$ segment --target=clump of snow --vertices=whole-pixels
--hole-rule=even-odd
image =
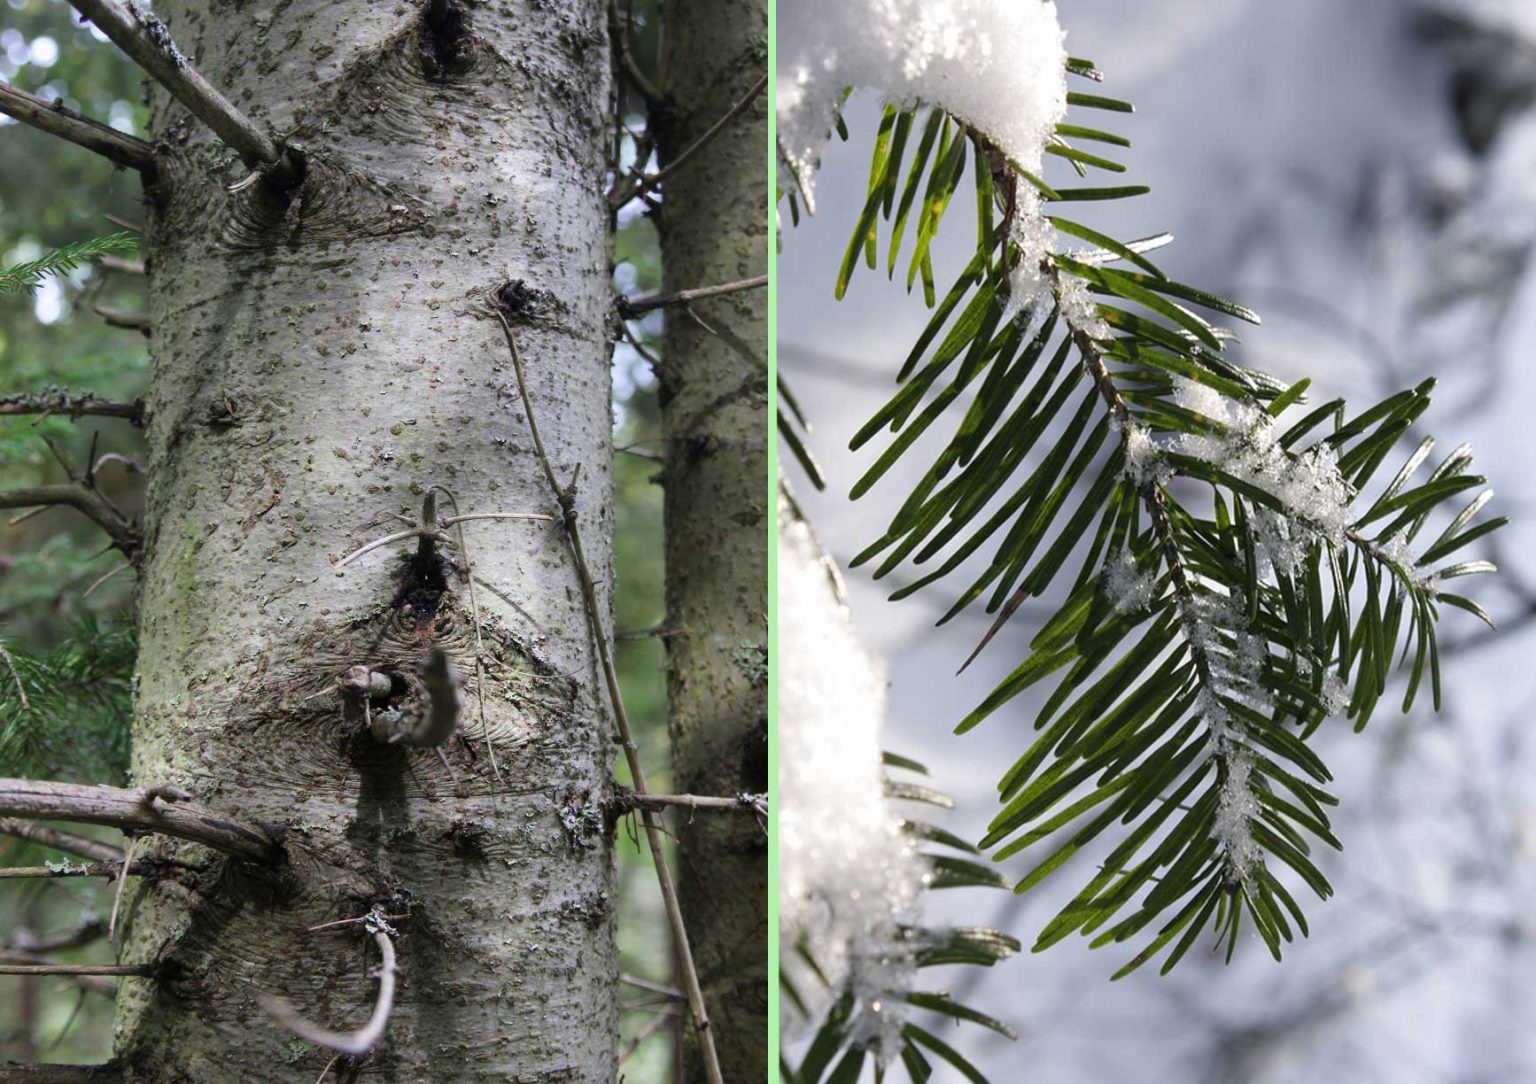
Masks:
[[[1354,492],[1339,470],[1333,448],[1320,444],[1293,458],[1281,445],[1273,419],[1258,405],[1237,400],[1187,378],[1177,377],[1174,382],[1174,400],[1180,405],[1224,426],[1225,433],[1207,435],[1183,434],[1178,441],[1179,451],[1217,466],[1222,470],[1273,495],[1286,508],[1286,516],[1267,508],[1257,508],[1252,519],[1263,572],[1276,571],[1290,576],[1299,569],[1311,544],[1320,537],[1341,546],[1350,522],[1349,505]]]
[[[1225,850],[1229,870],[1239,880],[1245,880],[1260,859],[1259,848],[1252,831],[1251,820],[1259,814],[1259,806],[1252,784],[1253,756],[1245,749],[1239,748],[1226,757],[1226,774],[1218,800],[1216,815],[1216,833]]]
[[[1074,331],[1080,332],[1095,340],[1111,338],[1111,328],[1104,319],[1085,282],[1075,277],[1063,274],[1058,277],[1057,288],[1057,298],[1063,318]]]
[[[1224,700],[1240,704],[1264,716],[1273,712],[1273,696],[1261,681],[1268,656],[1268,644],[1248,628],[1242,594],[1223,594],[1202,583],[1192,592],[1192,602],[1182,606],[1183,623],[1192,651],[1206,660],[1210,680],[1196,697],[1195,711],[1208,727],[1208,755],[1226,765],[1216,815],[1216,839],[1223,849],[1229,872],[1240,881],[1247,878],[1260,854],[1249,823],[1259,810],[1252,784],[1252,755],[1245,743],[1246,727],[1240,718],[1234,717]]]
[[[1122,431],[1125,457],[1122,470],[1125,475],[1138,489],[1150,482],[1159,485],[1165,484],[1172,478],[1172,471],[1156,442],[1147,428],[1130,418],[1122,423],[1117,421],[1115,426]]]
[[[809,205],[820,151],[832,131],[836,109],[847,89],[871,88],[886,102],[908,107],[920,103],[936,105],[983,133],[1020,167],[1038,173],[1043,146],[1066,109],[1064,36],[1054,3],[1029,0],[782,0],[778,10],[778,128],[780,147],[797,174]]]
[[[1157,580],[1155,569],[1148,571],[1141,570],[1131,552],[1123,548],[1106,562],[1102,582],[1105,592],[1113,604],[1113,614],[1139,613],[1147,608],[1152,601]]]
[[[919,945],[906,934],[918,916],[918,900],[931,872],[885,795],[881,737],[885,708],[885,675],[861,645],[837,589],[831,565],[806,525],[781,507],[777,605],[794,619],[780,640],[777,665],[781,759],[778,796],[779,868],[783,972],[807,1007],[803,1017],[790,998],[783,999],[785,1035],[819,1021],[843,991],[852,991],[857,1005],[849,1027],[852,1038],[868,1043],[883,1060],[896,1052]],[[814,961],[815,971],[797,952],[802,945]]]
[[[1008,302],[1004,315],[1005,321],[1023,317],[1031,323],[1027,333],[1031,335],[1043,322],[1055,300],[1047,262],[1055,242],[1054,230],[1044,217],[1038,193],[1030,186],[1020,186],[1009,228],[1009,242],[1017,249],[1015,262],[1008,272]]]
[[[1417,588],[1433,592],[1436,588],[1434,577],[1423,573],[1418,566],[1418,556],[1413,553],[1405,537],[1399,532],[1378,547],[1379,554],[1391,564],[1396,572]]]

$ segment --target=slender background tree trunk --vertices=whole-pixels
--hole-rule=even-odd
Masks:
[[[675,780],[682,791],[720,795],[766,791],[766,541],[767,328],[765,291],[758,288],[667,310],[660,397],[668,454],[665,476],[669,703]],[[759,1080],[768,1065],[766,1019],[767,836],[750,817],[692,817],[681,822],[678,878],[726,1081]],[[761,276],[766,265],[766,94],[669,177],[659,225],[667,292]],[[766,69],[766,4],[761,0],[678,3],[667,102],[657,112],[661,166],[675,159],[748,93]],[[695,1059],[690,1060],[689,1079],[701,1079]]]
[[[154,366],[134,763],[136,782],[176,782],[205,804],[285,833],[289,862],[277,872],[235,866],[190,846],[156,842],[204,865],[194,884],[130,888],[124,961],[164,963],[162,978],[124,980],[118,1000],[117,1053],[139,1080],[312,1080],[329,1056],[289,1037],[256,1006],[259,988],[329,1027],[358,1027],[375,1000],[377,955],[362,927],[305,928],[382,905],[399,920],[400,993],[387,1041],[366,1063],[370,1078],[439,1081],[615,1080],[616,990],[613,854],[603,812],[613,746],[576,579],[553,523],[469,523],[484,638],[484,688],[475,689],[475,638],[462,569],[408,566],[414,543],[386,546],[339,570],[337,558],[417,516],[428,486],[447,486],[462,512],[555,511],[532,452],[499,325],[483,317],[482,295],[505,283],[546,442],[564,477],[581,468],[577,509],[606,600],[611,536],[609,287],[602,194],[610,72],[604,5],[597,0],[429,4],[296,0],[261,5],[158,0],[153,9],[188,56],[242,111],[306,149],[307,176],[287,199],[258,184],[227,194],[245,169],[163,93],[154,97],[154,128],[168,150],[146,212]],[[412,708],[411,679],[425,647],[445,647],[467,682],[462,734],[443,753],[377,744],[335,693],[335,678],[355,664],[393,672],[396,690],[371,709]],[[501,780],[480,740],[479,693]]]

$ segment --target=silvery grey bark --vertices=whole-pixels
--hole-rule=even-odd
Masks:
[[[209,857],[196,885],[133,886],[126,901],[124,963],[162,961],[163,978],[125,980],[118,998],[117,1053],[135,1080],[310,1080],[330,1056],[293,1039],[256,1008],[257,990],[276,995],[326,1027],[357,1027],[374,1001],[372,942],[356,925],[308,933],[313,924],[366,913],[376,902],[399,914],[399,996],[384,1045],[369,1057],[368,1072],[425,1080],[614,1080],[616,1024],[613,857],[601,810],[609,791],[610,731],[574,573],[553,523],[489,522],[467,524],[482,618],[484,683],[477,688],[464,552],[417,564],[414,541],[379,549],[338,570],[337,559],[417,515],[429,486],[447,487],[461,512],[554,511],[530,445],[499,327],[483,308],[494,297],[517,327],[549,453],[567,477],[579,469],[578,516],[606,601],[611,575],[609,289],[602,190],[610,81],[604,5],[595,0],[418,4],[299,0],[260,7],[163,0],[153,8],[186,58],[243,113],[304,150],[303,180],[286,193],[263,181],[226,192],[250,171],[162,91],[151,96],[161,163],[148,197],[146,245],[154,364],[134,748],[135,780],[176,782],[203,804],[284,834],[288,861],[275,871]],[[444,648],[467,682],[461,737],[442,751],[377,744],[340,697],[336,680],[358,664],[400,677],[370,711],[408,710],[415,669],[428,646]]]
[[[665,480],[669,713],[675,784],[680,791],[712,795],[767,791],[767,470],[767,296],[754,288],[667,309],[660,396],[668,457]],[[657,125],[662,168],[688,152],[688,160],[668,174],[659,228],[664,257],[665,293],[751,279],[765,270],[767,230],[766,94],[758,98],[696,151],[691,148],[760,82],[766,65],[766,4],[761,0],[723,0],[678,7],[667,100]],[[754,818],[697,815],[679,819],[679,880],[684,909],[726,1081],[760,1079],[767,1064],[767,835]],[[702,1079],[696,1057],[689,1059],[688,1080]]]

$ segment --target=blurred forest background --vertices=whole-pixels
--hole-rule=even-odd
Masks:
[[[1488,555],[1504,569],[1474,592],[1500,623],[1491,633],[1470,616],[1447,610],[1441,628],[1446,710],[1380,711],[1362,735],[1339,723],[1317,735],[1343,803],[1334,826],[1346,849],[1323,857],[1336,897],[1306,905],[1312,933],[1277,965],[1250,934],[1230,968],[1210,953],[1192,952],[1166,980],[1147,968],[1112,986],[1107,977],[1129,954],[1075,939],[987,970],[959,969],[930,983],[1018,1028],[1017,1043],[969,1029],[949,1037],[995,1081],[1100,1082],[1488,1084],[1536,1080],[1536,761],[1530,719],[1536,699],[1536,460],[1529,431],[1536,404],[1536,370],[1527,353],[1536,325],[1536,5],[1527,0],[1058,0],[1070,50],[1106,72],[1105,93],[1137,104],[1116,130],[1134,139],[1124,182],[1151,184],[1151,195],[1106,205],[1082,220],[1123,239],[1171,230],[1178,239],[1156,257],[1169,274],[1256,307],[1266,324],[1244,330],[1239,359],[1290,381],[1311,376],[1314,402],[1339,394],[1363,404],[1436,375],[1440,390],[1423,426],[1441,439],[1440,453],[1470,440],[1496,492],[1493,511],[1514,518]],[[796,492],[818,534],[843,563],[870,542],[909,491],[912,477],[888,479],[855,504],[847,493],[880,448],[849,455],[846,440],[892,393],[896,370],[929,314],[902,286],[861,270],[841,304],[832,295],[836,270],[864,199],[878,109],[866,94],[848,108],[849,141],[829,146],[818,185],[819,212],[783,234],[779,365],[814,424],[812,446],[830,482],[820,495],[791,467]],[[935,786],[959,802],[945,825],[974,841],[996,810],[995,771],[1025,748],[1038,701],[1023,697],[962,739],[949,732],[1016,664],[1056,600],[1024,608],[963,676],[954,673],[990,623],[979,611],[935,631],[966,573],[894,605],[883,597],[901,583],[848,575],[855,617],[892,676],[886,748],[927,763]],[[1006,927],[1028,943],[1088,874],[1084,857],[1029,894],[932,893],[929,920]],[[936,278],[947,283],[972,249],[967,207],[954,207],[936,246]],[[1015,882],[1033,862],[1027,854],[1000,867]]]
[[[24,711],[9,673],[0,672],[0,775],[124,784],[134,655],[131,609],[135,582],[97,529],[68,509],[53,508],[34,516],[6,514],[0,520],[0,639],[25,683],[30,706]],[[658,466],[647,454],[660,426],[651,364],[629,343],[620,343],[613,361],[616,462],[615,613],[623,691],[653,790],[669,791],[663,649],[656,631],[664,616],[660,488],[650,481]],[[101,312],[133,312],[141,303],[144,281],[135,273],[88,265],[64,278],[47,278],[35,294],[0,296],[0,396],[60,387],[130,401],[145,394],[150,376],[146,341],[139,331],[109,326]],[[0,267],[143,221],[139,178],[98,157],[0,116]],[[78,26],[62,0],[0,0],[0,79],[135,134],[146,135],[145,86],[138,70],[91,28]],[[0,976],[0,1060],[102,1063],[111,1050],[112,982]],[[112,963],[105,931],[114,885],[92,878],[0,880],[0,959],[31,960],[41,948],[52,961]],[[0,475],[7,487],[67,480],[50,441],[72,465],[115,452],[99,473],[103,490],[128,511],[138,512],[144,480],[134,471],[141,436],[128,422],[112,419],[0,418]],[[620,940],[624,972],[641,983],[672,985],[670,941],[649,856],[628,821],[620,823]],[[650,1027],[670,1003],[632,984],[623,1023],[626,1080],[671,1081],[680,1015],[663,1027]],[[638,203],[620,213],[614,288],[631,296],[661,286],[656,232]],[[0,866],[41,865],[62,855],[0,835]],[[655,3],[636,3],[636,48],[644,56],[654,47]],[[646,353],[660,352],[660,311],[628,325]],[[628,772],[619,758],[614,773],[627,786]]]

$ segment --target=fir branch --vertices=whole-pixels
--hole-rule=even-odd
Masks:
[[[68,245],[48,253],[36,259],[7,267],[0,267],[0,295],[28,293],[37,288],[45,276],[67,274],[83,264],[110,254],[137,251],[138,239],[130,233],[122,232]]]
[[[853,438],[857,449],[887,426],[898,436],[853,489],[860,497],[968,392],[958,429],[881,536],[853,564],[879,559],[877,580],[907,561],[943,560],[892,596],[903,598],[951,574],[995,536],[997,555],[940,622],[982,600],[996,618],[977,651],[1026,603],[1062,577],[1068,557],[1086,551],[1064,601],[1013,674],[958,726],[966,731],[1049,677],[1056,685],[1034,718],[1039,735],[1000,781],[1003,806],[982,843],[1003,859],[1050,838],[1058,847],[1017,884],[1025,892],[1119,821],[1133,827],[1078,896],[1040,934],[1041,949],[1074,932],[1096,935],[1094,946],[1128,940],[1172,912],[1120,975],[1166,949],[1165,971],[1213,924],[1231,952],[1246,918],[1274,956],[1306,922],[1276,870],[1282,865],[1322,898],[1332,892],[1310,855],[1308,836],[1337,847],[1326,816],[1328,770],[1306,742],[1327,715],[1342,711],[1363,726],[1386,691],[1395,660],[1408,674],[1405,710],[1425,681],[1441,700],[1435,626],[1442,603],[1486,617],[1472,600],[1445,592],[1449,580],[1493,569],[1489,561],[1445,561],[1504,522],[1476,520],[1489,495],[1453,507],[1483,484],[1462,447],[1416,482],[1433,442],[1425,440],[1386,486],[1367,491],[1377,470],[1429,404],[1430,382],[1348,417],[1342,401],[1305,407],[1306,381],[1290,387],[1227,358],[1231,334],[1198,310],[1257,323],[1246,307],[1170,279],[1145,256],[1166,238],[1126,244],[1056,212],[1064,203],[1133,197],[1140,186],[1053,188],[1001,155],[984,135],[938,109],[888,108],[875,146],[868,195],[837,279],[839,297],[860,261],[876,267],[880,219],[893,220],[887,269],[893,275],[907,222],[916,222],[907,283],[921,282],[934,315],[897,376],[902,388]],[[977,252],[942,302],[933,282],[929,249],[970,159],[977,164]],[[1059,127],[1056,149],[1079,173],[1122,166],[1072,149],[1065,136],[1121,146],[1113,134],[1076,124]],[[1191,507],[1168,489],[1175,478],[1204,485],[1210,503]],[[1125,112],[1129,105],[1097,95],[1071,95],[1073,107]],[[1051,241],[1052,230],[1095,247],[1070,252]],[[1446,525],[1428,546],[1413,545],[1432,519]],[[922,128],[914,151],[905,134]]]

